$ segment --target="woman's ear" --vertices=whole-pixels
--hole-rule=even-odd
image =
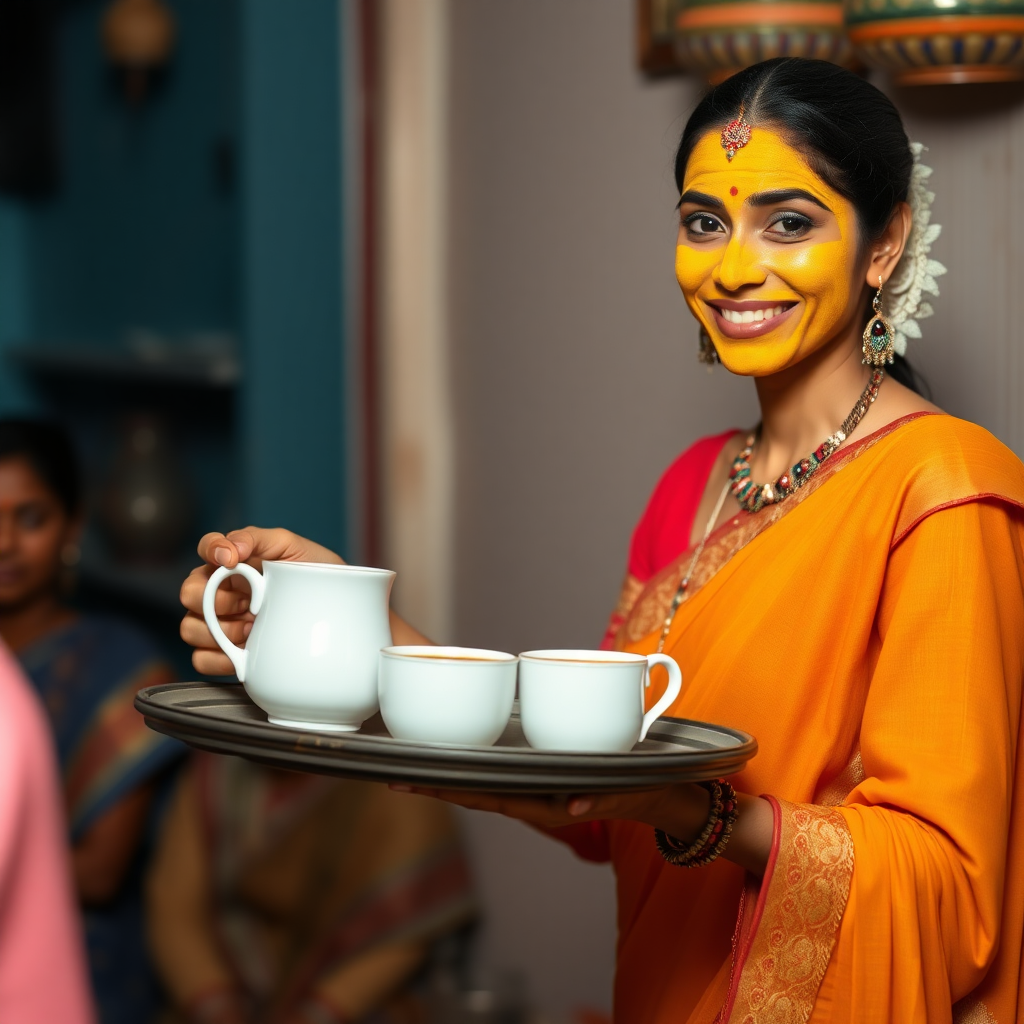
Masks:
[[[881,236],[871,247],[871,259],[867,270],[866,279],[868,286],[872,289],[878,289],[880,277],[883,281],[888,281],[905,249],[912,226],[912,219],[909,204],[903,202],[898,205]]]

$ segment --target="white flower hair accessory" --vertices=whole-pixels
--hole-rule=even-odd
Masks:
[[[937,297],[940,292],[935,278],[947,273],[947,267],[929,256],[932,245],[941,233],[941,225],[931,223],[931,206],[936,195],[926,187],[933,170],[919,161],[925,146],[913,141],[910,146],[914,161],[908,195],[912,218],[912,226],[905,250],[886,287],[888,317],[894,328],[893,348],[898,355],[906,356],[908,338],[921,339],[922,333],[918,321],[933,315],[934,311],[930,303],[923,299],[924,292]]]

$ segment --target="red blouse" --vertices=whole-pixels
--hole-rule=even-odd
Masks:
[[[629,551],[628,572],[643,583],[688,549],[695,516],[713,466],[728,440],[736,435],[735,429],[721,434],[702,438],[681,454],[669,467],[658,482],[634,531]]]

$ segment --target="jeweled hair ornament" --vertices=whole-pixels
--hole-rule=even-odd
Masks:
[[[900,356],[906,356],[908,339],[921,339],[922,333],[918,321],[933,315],[934,311],[930,303],[923,298],[924,293],[938,297],[939,289],[935,278],[947,273],[947,267],[929,256],[932,245],[941,234],[941,225],[931,223],[931,207],[936,195],[926,187],[933,170],[919,161],[925,146],[914,141],[910,146],[914,161],[908,195],[912,218],[911,230],[904,253],[886,285],[888,318],[894,328],[893,349]]]
[[[743,118],[743,112],[741,108],[739,115],[725,126],[721,133],[721,146],[726,152],[727,159],[731,161],[739,149],[750,143],[752,128]]]

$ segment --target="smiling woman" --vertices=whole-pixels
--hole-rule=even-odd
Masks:
[[[725,368],[755,378],[762,416],[755,428],[702,439],[680,456],[658,484],[634,535],[622,595],[605,637],[608,648],[646,655],[661,651],[679,664],[686,685],[668,713],[723,724],[756,734],[760,754],[741,774],[705,786],[679,785],[639,794],[526,798],[447,792],[431,795],[525,820],[573,846],[584,859],[612,861],[617,875],[619,936],[614,1017],[626,1024],[1016,1021],[1024,935],[1024,794],[1018,755],[1024,692],[1024,465],[986,431],[944,414],[915,392],[901,350],[929,309],[920,296],[942,269],[927,254],[938,229],[929,223],[923,173],[892,103],[863,79],[825,62],[779,59],[752,66],[708,93],[687,124],[675,163],[681,214],[675,270],[686,302]],[[252,528],[199,542],[205,563],[183,586],[184,635],[202,672],[228,670],[201,616],[203,589],[214,566],[271,558],[326,559],[337,557],[290,533]],[[240,641],[252,622],[244,592],[223,590],[217,605],[226,632]],[[425,642],[411,626],[392,616],[395,643]]]

